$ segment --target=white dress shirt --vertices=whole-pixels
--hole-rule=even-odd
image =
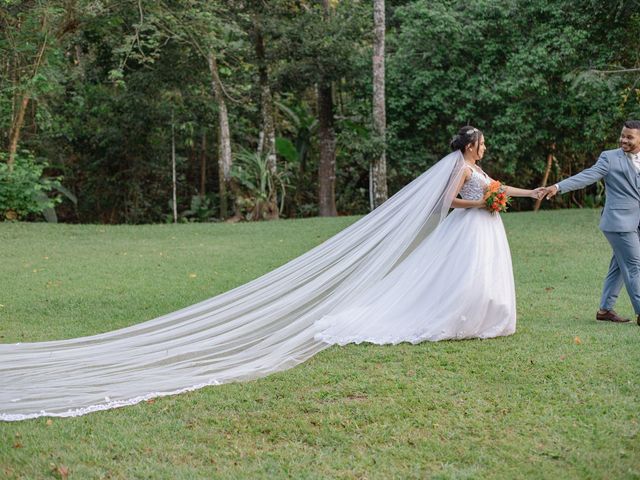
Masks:
[[[626,155],[635,167],[636,173],[640,173],[640,152],[636,153],[625,152]]]

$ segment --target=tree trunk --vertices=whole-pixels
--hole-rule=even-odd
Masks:
[[[176,163],[175,140],[175,127],[174,116],[172,112],[171,123],[171,134],[172,138],[171,142],[172,148],[171,152],[172,170],[172,193],[173,215],[173,224],[177,223],[177,186]]]
[[[214,53],[209,51],[208,60],[211,76],[212,86],[218,107],[219,127],[219,157],[218,161],[219,171],[220,213],[221,218],[226,218],[228,214],[227,193],[230,188],[232,159],[230,133],[228,114],[222,85],[219,76],[217,62]]]
[[[386,122],[385,97],[385,0],[374,0],[374,28],[373,67],[373,121],[375,134],[383,141],[381,155],[372,162],[371,173],[372,203],[372,209],[381,205],[388,197],[387,185],[386,150]]]
[[[317,92],[318,120],[319,120],[318,126],[320,145],[320,159],[318,180],[319,184],[319,216],[337,216],[335,201],[336,159],[336,149],[335,134],[333,124],[333,106],[332,89],[331,84],[325,84],[323,85],[318,85]]]
[[[29,100],[29,94],[24,93],[10,131],[10,136],[8,153],[9,153],[7,164],[10,172],[12,171],[15,160],[15,157],[20,136],[21,129],[24,123],[24,119]]]
[[[201,198],[204,198],[206,194],[206,160],[207,162],[206,153],[206,129],[202,133],[201,152],[200,175],[200,185],[199,194]]]
[[[7,164],[10,172],[12,171],[22,128],[27,107],[30,99],[30,95],[28,91],[24,91],[22,98],[15,116],[14,116],[10,132],[8,155]],[[40,67],[47,44],[48,38],[48,27],[47,16],[45,15],[42,20],[42,25],[41,30],[44,35],[42,43],[38,51],[33,67],[32,78],[36,76]],[[15,67],[18,67],[17,62]]]
[[[550,152],[548,154],[547,159],[547,163],[541,186],[546,188],[552,165],[553,165],[554,157],[553,153],[555,150],[557,144],[553,143],[550,148]],[[541,205],[543,199],[541,198],[536,200],[534,210],[536,212],[538,211]]]
[[[275,127],[273,111],[273,101],[269,83],[268,71],[265,56],[264,40],[259,19],[254,19],[254,44],[256,53],[259,77],[259,81],[261,94],[261,103],[263,130],[263,146],[262,151],[267,151],[267,160],[269,168],[272,172],[276,171]]]
[[[317,87],[318,131],[319,136],[320,158],[318,181],[319,185],[319,190],[318,199],[320,216],[337,216],[335,201],[336,157],[336,146],[334,126],[333,105],[333,90],[330,80],[322,80]],[[330,0],[322,0],[322,4],[325,12],[325,19],[328,19],[331,12],[331,7]]]
[[[254,19],[254,45],[256,54],[259,76],[259,80],[261,95],[262,131],[260,135],[259,146],[258,150],[260,155],[266,154],[267,166],[271,174],[275,176],[277,169],[277,164],[275,138],[275,129],[273,101],[269,83],[268,71],[265,56],[264,40],[259,19],[256,15]],[[277,192],[274,190],[268,200],[267,210],[269,219],[277,219],[279,216],[277,201]]]
[[[77,44],[74,46],[75,62],[76,67],[77,66],[80,76],[84,80],[85,78],[85,65],[84,56],[82,51],[82,47]]]

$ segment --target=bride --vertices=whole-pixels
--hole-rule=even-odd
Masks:
[[[452,149],[463,153],[461,167],[462,173],[450,205],[454,210],[409,256],[383,279],[353,302],[350,307],[323,318],[317,323],[323,330],[315,337],[328,343],[343,345],[349,343],[369,342],[377,344],[407,342],[437,341],[446,339],[487,338],[514,334],[516,326],[516,307],[514,282],[509,248],[500,216],[487,210],[484,198],[487,187],[492,180],[478,165],[486,150],[483,133],[476,128],[468,126],[461,129],[451,142]],[[528,190],[505,186],[507,196],[540,198],[543,194],[542,189]]]
[[[267,274],[221,295],[131,327],[86,337],[46,342],[0,345],[0,420],[13,421],[46,416],[70,417],[134,404],[156,397],[171,395],[212,385],[258,378],[297,365],[330,345],[364,341],[378,344],[510,335],[515,331],[516,314],[514,284],[509,249],[500,216],[485,210],[484,194],[491,180],[478,164],[486,151],[482,131],[466,125],[454,136],[450,153],[374,211],[314,249]],[[537,198],[544,194],[544,189],[528,190],[506,187],[507,195]]]

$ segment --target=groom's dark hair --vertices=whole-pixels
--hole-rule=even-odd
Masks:
[[[638,120],[629,120],[624,123],[624,127],[630,129],[635,129],[640,130],[640,121]]]

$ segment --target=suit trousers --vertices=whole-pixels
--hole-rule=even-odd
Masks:
[[[606,310],[613,310],[615,304],[624,283],[636,315],[640,314],[640,232],[605,232],[604,233],[612,248],[613,254],[603,288],[600,308]]]

